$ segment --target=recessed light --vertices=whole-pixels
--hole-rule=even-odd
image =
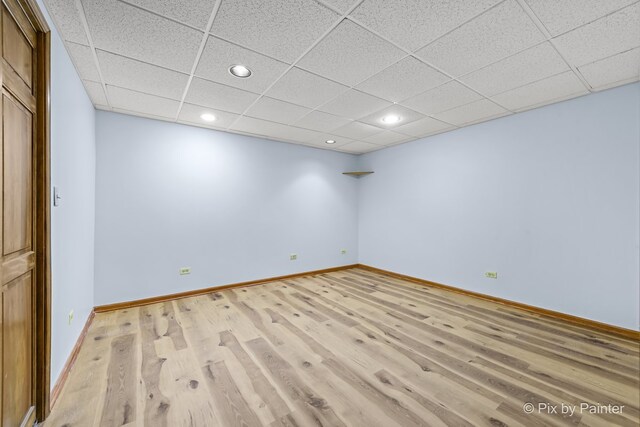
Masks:
[[[401,121],[401,117],[397,115],[393,114],[390,114],[385,116],[381,118],[382,123],[387,124],[395,124]]]
[[[326,140],[325,143],[328,144],[335,144],[336,142],[337,141],[333,140],[329,139],[331,140]]]
[[[212,122],[216,120],[216,116],[212,114],[208,113],[204,113],[200,116],[201,118],[201,119],[207,122]]]
[[[229,68],[229,72],[233,75],[240,78],[247,78],[251,76],[252,75],[252,71],[250,69],[243,65],[234,65]]]

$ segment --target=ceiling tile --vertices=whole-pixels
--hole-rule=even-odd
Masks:
[[[395,130],[402,133],[416,137],[421,137],[454,129],[457,127],[441,121],[428,117],[422,119],[396,128]]]
[[[417,56],[442,69],[453,76],[459,76],[478,69],[545,40],[543,35],[515,0],[508,0],[490,10],[441,38],[417,52]]]
[[[243,116],[238,119],[231,127],[230,129],[247,133],[266,136],[272,139],[308,143],[316,143],[321,141],[322,135],[318,132],[308,130],[273,122],[257,119],[250,117]]]
[[[416,94],[440,85],[450,80],[450,78],[416,59],[412,57],[407,57],[370,78],[356,87],[363,91],[394,102],[398,102]]]
[[[336,148],[339,146],[345,145],[349,140],[345,138],[328,134],[324,132],[320,132],[306,129],[302,129],[297,127],[289,126],[287,133],[290,139],[303,142],[306,144],[310,144],[316,146],[324,147],[328,145],[332,148]],[[334,144],[326,144],[326,139],[332,139],[337,142]]]
[[[174,118],[169,117],[161,116],[140,112],[133,111],[125,109],[117,108],[113,108],[106,111],[111,111],[117,113],[127,115],[152,119],[157,120],[169,122],[175,122]]]
[[[321,2],[336,9],[342,13],[346,12],[353,6],[361,0],[318,0]]]
[[[640,46],[640,2],[617,12],[567,33],[554,39],[560,51],[571,64],[579,66]]]
[[[328,35],[298,62],[298,66],[346,85],[353,86],[361,82],[402,58],[406,54],[388,42],[348,20],[344,20]]]
[[[435,115],[435,118],[458,126],[472,123],[483,120],[486,120],[510,113],[508,111],[488,99],[481,99],[481,100],[452,109]]]
[[[246,113],[246,115],[257,118],[288,124],[292,123],[299,119],[311,111],[310,109],[286,102],[267,97],[262,97],[253,105],[249,109]]]
[[[424,115],[400,105],[392,105],[358,120],[378,127],[380,128],[389,129],[396,128],[404,124],[407,124],[425,117]],[[400,122],[392,124],[385,124],[380,120],[387,115],[396,115],[402,118]]]
[[[172,19],[197,28],[203,31],[205,30],[211,14],[212,14],[215,2],[208,0],[182,0],[178,1],[172,0],[120,0],[128,3],[133,4],[151,11],[162,16]]]
[[[45,0],[47,9],[54,20],[56,24],[56,28],[59,30],[61,38],[64,40],[86,45],[90,45],[81,19],[80,13],[76,7],[75,1],[63,0]]]
[[[350,14],[356,19],[375,31],[407,49],[414,51],[460,25],[499,2],[499,0],[477,0],[471,1],[449,0],[432,1],[420,0],[366,0]]]
[[[284,63],[217,38],[210,35],[194,75],[210,80],[257,93],[262,93],[279,77],[286,71],[288,65]],[[239,78],[230,74],[229,67],[238,64],[243,64],[252,70],[252,75],[248,78]]]
[[[184,103],[177,119],[182,122],[193,123],[203,127],[220,128],[228,128],[239,116],[239,115],[223,111],[208,108],[192,104]],[[216,118],[216,120],[212,122],[206,122],[201,119],[201,115],[206,113],[213,114]]]
[[[335,99],[319,108],[322,111],[352,119],[357,119],[372,113],[392,104],[379,98],[352,89],[344,93]]]
[[[519,88],[496,95],[493,99],[511,110],[520,110],[529,108],[588,93],[584,86],[572,71],[570,71],[551,77],[547,78]]]
[[[509,57],[486,67],[461,77],[461,81],[486,96],[490,96],[514,88],[569,70],[570,68],[550,43],[546,42]]]
[[[351,120],[341,117],[319,111],[313,111],[293,124],[299,127],[310,129],[323,132],[329,132],[350,122]]]
[[[452,81],[443,85],[425,92],[402,102],[403,105],[425,114],[432,114],[447,110],[458,106],[463,105],[482,98],[483,97],[456,81]]]
[[[385,145],[385,147],[391,147],[411,142],[416,140],[418,138],[412,137],[409,138],[403,141],[399,141],[391,143]]]
[[[560,1],[556,0],[525,0],[529,5],[533,11],[553,36],[558,35],[593,21],[619,9],[633,3],[638,0],[564,0]]]
[[[628,82],[640,79],[640,48],[636,48],[593,63],[582,66],[578,69],[587,81],[595,89],[607,87],[619,82]]]
[[[124,110],[150,115],[167,118],[175,118],[178,111],[179,105],[178,101],[142,93],[112,86],[107,86],[108,96],[112,107]]]
[[[241,113],[257,99],[259,95],[224,85],[197,78],[194,78],[190,85],[185,101],[194,104],[205,106],[212,108],[235,113]]]
[[[108,102],[106,97],[104,91],[102,84],[97,82],[89,81],[84,80],[83,83],[88,95],[94,105],[99,105],[108,106]]]
[[[291,63],[303,53],[326,31],[338,20],[339,15],[328,8],[312,0],[274,0],[270,1],[256,0],[235,1],[231,0],[223,0],[214,22],[211,32],[225,39],[286,62]]]
[[[345,145],[339,148],[340,152],[341,151],[357,154],[365,153],[377,150],[384,148],[384,146],[369,143],[360,141],[356,141]]]
[[[101,80],[93,55],[92,49],[90,47],[74,43],[68,42],[66,45],[71,58],[81,78],[86,80],[97,81]]]
[[[354,139],[362,139],[380,132],[380,128],[363,123],[354,121],[349,123],[334,130],[332,133],[344,137]]]
[[[175,70],[189,73],[193,65],[203,34],[198,31],[121,2],[116,0],[83,0],[85,11],[95,47],[107,51]]]
[[[314,146],[319,148],[332,149],[337,149],[337,148],[352,142],[354,142],[354,140],[324,132],[317,132],[317,137],[315,141],[307,141],[306,144]],[[333,140],[336,142],[333,144],[326,144],[326,140]]]
[[[297,68],[292,68],[288,73],[275,83],[275,84],[266,94],[271,97],[294,103],[311,108],[315,108],[340,94],[348,89],[347,87],[305,71]]]
[[[134,90],[141,92],[173,99],[177,100],[181,100],[188,81],[188,75],[117,55],[112,54],[101,50],[97,50],[98,61],[106,84]]]
[[[365,142],[367,142],[379,145],[387,145],[394,144],[411,139],[415,139],[413,137],[391,131],[383,131],[383,132],[370,136],[364,139]]]
[[[265,135],[285,132],[288,126],[283,124],[254,118],[245,116],[238,119],[229,129],[255,134],[261,134]]]

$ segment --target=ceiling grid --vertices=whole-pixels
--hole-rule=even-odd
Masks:
[[[640,80],[640,0],[563,0],[477,0],[470,2],[447,0],[248,0],[241,2],[222,0],[44,0],[96,108],[327,149],[360,154],[627,83]],[[245,80],[232,77],[227,70],[238,63],[247,66],[254,74]],[[208,124],[199,117],[206,112],[217,118]],[[383,123],[384,116],[398,116],[398,123]]]

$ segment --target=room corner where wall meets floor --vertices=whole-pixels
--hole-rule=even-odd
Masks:
[[[221,285],[357,263],[357,180],[341,174],[354,168],[356,158],[352,155],[177,124],[99,111],[97,115],[96,244],[96,270],[95,303],[101,305],[187,291]],[[188,274],[181,274],[181,268],[188,268]]]
[[[359,262],[396,272],[635,330],[639,330],[640,210],[640,84],[634,83],[394,147],[359,157],[359,168],[376,172],[358,182]],[[497,272],[497,279],[485,277],[487,272]]]

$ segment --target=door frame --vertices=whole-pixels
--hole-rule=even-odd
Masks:
[[[33,154],[35,197],[35,222],[33,234],[36,252],[34,314],[33,323],[35,330],[34,344],[33,388],[37,421],[43,421],[49,414],[50,408],[51,304],[51,287],[50,242],[51,229],[50,212],[50,56],[51,30],[36,0],[1,0],[9,9],[21,7],[37,34],[37,42],[35,52],[35,86],[36,110],[34,128]]]

